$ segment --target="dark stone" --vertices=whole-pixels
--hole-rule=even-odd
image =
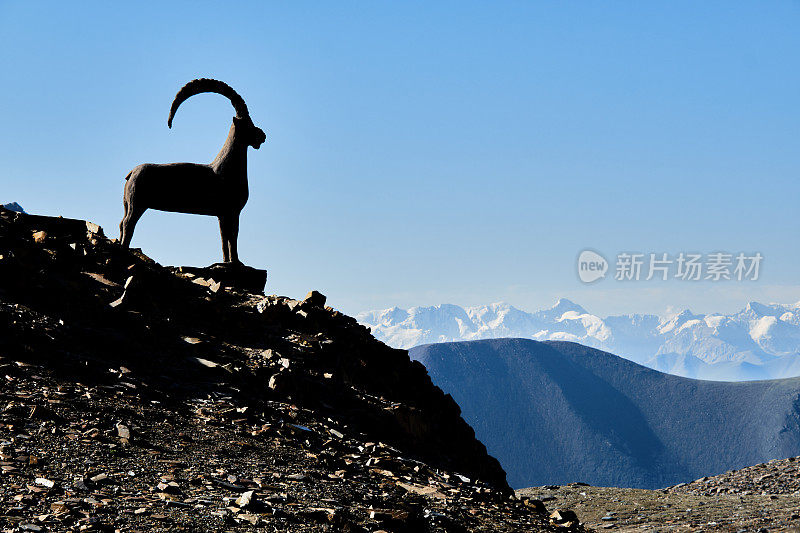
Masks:
[[[130,310],[134,308],[139,308],[152,309],[155,305],[153,299],[153,293],[164,288],[153,275],[141,269],[136,269],[137,273],[128,277],[124,285],[124,290],[121,296],[116,300],[108,304],[113,308],[117,308],[121,310]]]
[[[537,499],[527,498],[523,498],[523,504],[528,507],[532,508],[538,513],[543,514],[547,512],[547,510],[544,504],[541,500]]]
[[[229,287],[255,293],[263,294],[267,279],[267,271],[247,266],[240,263],[216,263],[206,267],[198,267],[182,266],[177,268],[178,273],[189,274],[208,280],[212,279],[216,282],[220,282],[222,286]]]
[[[313,291],[308,292],[302,302],[302,307],[313,307],[324,308],[326,301],[326,296],[315,290],[311,290]]]
[[[570,523],[577,524],[578,520],[576,513],[571,510],[565,509],[556,509],[550,516],[550,520],[555,524],[561,525]]]

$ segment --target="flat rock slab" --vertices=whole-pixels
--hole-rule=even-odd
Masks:
[[[0,216],[13,220],[19,220],[28,227],[36,228],[37,232],[44,232],[45,236],[49,234],[62,238],[66,238],[70,237],[78,239],[84,239],[88,233],[103,236],[103,231],[101,227],[93,222],[75,219],[30,214],[3,206],[0,206]]]
[[[259,294],[263,294],[267,280],[267,271],[262,269],[258,269],[241,264],[229,263],[215,263],[207,267],[200,267],[182,266],[177,268],[177,271],[183,274],[192,274],[197,277],[202,278],[207,280],[211,279],[225,286]]]

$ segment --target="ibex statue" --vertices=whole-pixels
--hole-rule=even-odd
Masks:
[[[166,211],[218,216],[222,243],[224,263],[239,263],[237,248],[240,213],[249,197],[247,174],[247,149],[249,145],[257,150],[266,139],[265,133],[253,124],[243,98],[229,86],[221,81],[203,78],[192,80],[179,90],[171,106],[168,122],[170,129],[173,118],[180,104],[193,95],[208,92],[221,94],[230,100],[236,112],[227,138],[222,148],[210,165],[187,163],[159,164],[143,164],[136,167],[127,175],[123,198],[125,213],[120,225],[122,247],[129,247],[136,223],[148,208]]]

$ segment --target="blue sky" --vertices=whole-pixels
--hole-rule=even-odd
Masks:
[[[125,173],[140,162],[211,161],[224,141],[233,112],[229,102],[217,95],[197,95],[182,105],[171,131],[165,123],[174,93],[190,78],[213,77],[227,81],[245,97],[255,123],[267,131],[267,144],[249,154],[250,198],[241,219],[240,254],[245,263],[270,269],[269,291],[297,297],[314,288],[327,294],[332,305],[351,313],[373,308],[450,303],[472,305],[504,300],[525,309],[540,308],[565,295],[600,314],[690,307],[696,311],[731,311],[751,300],[790,302],[800,300],[797,202],[800,197],[800,2],[335,2],[253,2],[120,3],[0,2],[0,202],[17,201],[31,212],[95,220],[113,237],[122,214],[121,197]],[[619,282],[608,279],[585,286],[576,277],[575,257],[587,247],[612,257],[619,252],[760,252],[765,256],[760,280],[751,283]],[[163,264],[209,264],[221,258],[217,224],[213,218],[148,211],[138,225],[133,243]]]

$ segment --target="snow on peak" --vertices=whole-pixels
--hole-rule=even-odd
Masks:
[[[562,313],[573,311],[580,315],[584,314],[588,314],[584,308],[570,300],[566,298],[559,298],[553,307],[550,308],[551,311],[556,311]]]
[[[515,337],[539,340],[568,340],[608,351],[639,363],[689,377],[739,380],[752,374],[754,380],[766,377],[787,377],[792,368],[800,368],[800,303],[787,305],[750,302],[743,310],[731,315],[717,314],[702,315],[686,310],[664,317],[637,314],[602,317],[592,314],[571,300],[560,297],[552,307],[532,312],[523,311],[505,302],[498,302],[482,306],[468,307],[446,304],[427,307],[413,307],[407,310],[396,307],[358,314],[357,321],[371,328],[374,336],[394,347],[407,348],[427,343]]]
[[[770,328],[776,324],[778,320],[773,316],[764,316],[756,321],[750,330],[750,336],[756,341],[768,335]]]
[[[695,320],[699,320],[702,316],[695,315],[688,309],[680,312],[668,319],[664,319],[658,328],[660,334],[665,334],[680,328],[684,323]]]

